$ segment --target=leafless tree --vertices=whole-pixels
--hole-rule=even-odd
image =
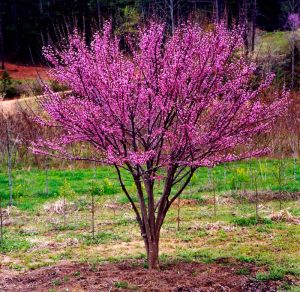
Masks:
[[[214,171],[214,169],[208,169],[209,173],[208,174],[209,178],[210,188],[213,194],[213,209],[214,217],[218,216],[217,215],[217,199],[216,194],[217,182],[216,175]]]
[[[16,108],[9,110],[0,109],[0,151],[5,162],[7,167],[7,171],[9,187],[9,205],[13,205],[13,167],[17,154],[17,153],[21,154],[21,148],[23,147],[27,149],[31,142],[39,133],[39,128],[31,119],[26,111],[17,106]]]
[[[279,194],[278,198],[279,202],[279,208],[281,211],[282,207],[282,203],[283,193],[286,183],[286,161],[282,158],[278,160],[275,163],[273,174],[277,182],[277,186],[279,190]]]
[[[11,206],[13,203],[13,184],[12,171],[13,157],[15,153],[16,147],[19,142],[19,133],[15,132],[14,134],[14,124],[12,116],[8,114],[9,115],[6,114],[2,111],[0,114],[0,134],[1,138],[0,142],[3,153],[5,153],[4,157],[6,156],[7,165],[7,169],[9,188],[9,205]]]
[[[296,30],[300,27],[299,18],[290,17],[290,16],[295,15],[299,13],[300,5],[300,1],[298,0],[290,0],[288,1],[287,2],[286,8],[287,18],[287,25],[290,30],[291,28],[291,35],[289,40],[291,48],[291,88],[293,89],[295,85],[295,62],[296,42],[297,37],[296,33]]]
[[[259,176],[260,178],[258,170],[253,168],[253,167],[250,161],[250,166],[249,164],[250,170],[250,189],[254,191],[255,201],[255,212],[256,222],[258,222],[259,218],[259,199],[258,194]]]

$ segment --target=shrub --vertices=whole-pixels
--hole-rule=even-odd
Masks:
[[[63,186],[62,185],[59,189],[59,193],[60,197],[65,198],[73,198],[75,195],[75,193],[71,187],[71,186],[65,179]]]
[[[68,90],[68,87],[65,85],[60,83],[55,80],[50,80],[49,84],[52,91],[53,90],[55,92],[60,92]]]
[[[17,93],[18,93],[16,89],[15,84],[12,79],[8,72],[6,70],[2,72],[0,79],[0,97],[8,99],[12,98],[18,95]]]
[[[96,196],[98,196],[104,194],[104,187],[102,185],[98,184],[93,184],[93,185],[90,190],[91,195]]]
[[[43,85],[41,81],[37,79],[38,80],[33,81],[30,86],[30,92],[31,90],[30,94],[37,95],[42,95],[44,91]]]
[[[110,179],[106,178],[103,181],[103,190],[104,194],[114,194],[118,192],[118,188],[116,186]]]
[[[263,218],[259,218],[257,221],[256,217],[252,216],[254,217],[246,217],[234,218],[232,221],[232,223],[236,224],[236,225],[244,227],[249,226],[255,225],[258,224],[270,224],[273,222],[269,219]]]

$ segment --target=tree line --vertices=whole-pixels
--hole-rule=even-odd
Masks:
[[[136,30],[138,24],[152,17],[158,18],[167,22],[171,30],[181,21],[190,18],[202,21],[208,21],[222,19],[225,15],[229,22],[236,21],[248,24],[267,30],[280,29],[284,28],[287,11],[298,5],[298,0],[174,0],[87,0],[0,0],[0,59],[23,63],[42,63],[42,58],[40,52],[42,46],[57,38],[58,31],[62,28],[66,29],[72,23],[85,30],[87,34],[91,34],[91,27],[102,26],[104,19],[111,19],[116,30],[122,35]]]

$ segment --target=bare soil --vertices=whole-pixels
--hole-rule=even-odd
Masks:
[[[44,79],[48,79],[47,71],[48,73],[48,69],[44,67],[34,66],[24,66],[5,62],[5,68],[12,78],[17,80],[28,79],[34,79],[38,78],[38,76]],[[4,71],[0,69],[0,74]]]
[[[0,291],[33,291],[37,292],[44,291],[132,291],[222,291],[277,291],[279,286],[283,283],[279,281],[258,281],[254,279],[254,275],[258,270],[258,268],[248,263],[239,263],[226,259],[212,264],[198,263],[194,262],[190,263],[175,263],[163,266],[160,271],[145,269],[141,261],[127,261],[116,264],[107,264],[97,265],[73,263],[65,263],[57,266],[42,268],[17,275],[14,275],[4,270],[0,270]],[[249,276],[241,275],[241,271],[249,271]]]

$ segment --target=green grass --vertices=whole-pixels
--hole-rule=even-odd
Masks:
[[[94,169],[88,169],[60,170],[53,169],[49,170],[49,191],[47,195],[45,192],[46,175],[44,170],[34,169],[29,170],[19,169],[13,169],[13,191],[16,206],[22,210],[30,211],[50,200],[58,198],[60,190],[63,186],[66,180],[73,191],[78,195],[84,195],[89,193],[93,188],[96,182],[103,190],[103,195],[111,195],[120,194],[119,202],[128,204],[128,200],[122,193],[114,168],[110,167],[101,167],[96,169],[94,178]],[[252,160],[217,166],[213,171],[203,168],[199,169],[192,178],[190,185],[182,197],[188,199],[197,199],[199,203],[203,202],[203,195],[210,191],[212,187],[211,180],[212,176],[215,181],[215,186],[218,192],[227,192],[232,193],[236,190],[253,189],[253,185],[251,181],[251,172],[257,173],[259,190],[279,190],[296,191],[300,190],[300,169],[297,162],[296,172],[294,180],[293,165],[293,159],[285,159],[285,172],[284,170],[285,182],[281,188],[278,184],[275,174],[278,169],[278,163],[276,160],[264,159],[260,160]],[[0,194],[7,203],[9,195],[8,181],[5,168],[0,171]],[[125,184],[132,193],[136,193],[130,173],[122,171]],[[157,191],[156,195],[160,194],[162,190],[162,185]]]
[[[49,169],[49,193],[45,194],[46,175],[44,171],[38,169],[26,170],[18,169],[13,171],[13,185],[15,204],[17,207],[23,210],[31,210],[40,205],[43,204],[51,199],[55,199],[59,197],[59,190],[63,187],[65,179],[69,183],[73,191],[78,195],[83,195],[89,193],[95,183],[93,176],[94,174],[92,169],[61,170]],[[111,195],[120,192],[119,184],[117,180],[117,177],[112,168],[107,167],[104,167],[96,169],[96,181],[102,184],[104,190],[104,194]],[[4,169],[0,173],[0,194],[7,202],[9,197],[8,179]],[[125,183],[128,184],[128,174],[125,173]]]
[[[24,252],[26,251],[32,246],[29,241],[16,235],[14,236],[6,237],[5,235],[4,238],[3,242],[0,242],[0,253],[4,253],[2,254],[18,251]]]
[[[16,209],[12,209],[13,223],[5,228],[4,242],[0,250],[0,257],[5,254],[8,268],[20,271],[54,265],[64,261],[76,261],[88,263],[92,266],[102,263],[122,261],[128,259],[145,260],[145,252],[137,222],[125,196],[121,192],[114,169],[110,167],[96,168],[96,183],[103,192],[95,195],[96,213],[96,235],[94,240],[91,235],[90,191],[95,184],[93,169],[49,170],[49,195],[44,194],[45,182],[45,172],[37,169],[29,171],[20,169],[13,172]],[[256,222],[255,213],[255,206],[235,195],[235,190],[251,189],[250,171],[257,171],[260,190],[279,189],[274,173],[278,164],[276,160],[263,159],[247,161],[218,166],[213,171],[203,168],[198,170],[192,179],[191,184],[183,194],[181,198],[198,200],[195,204],[181,206],[180,230],[177,232],[177,204],[170,208],[161,232],[161,263],[167,263],[173,261],[196,261],[206,263],[218,262],[218,259],[232,258],[239,262],[262,267],[261,272],[251,276],[259,280],[278,279],[284,281],[285,275],[300,276],[300,256],[299,252],[300,232],[300,225],[271,221],[268,217],[273,210],[277,211],[279,207],[277,200],[262,203],[264,209],[259,210],[260,219]],[[66,180],[76,195],[69,199],[78,207],[76,211],[67,214],[67,223],[64,227],[62,215],[46,212],[42,206],[46,203],[50,203],[60,198],[60,192],[69,188],[61,188]],[[296,180],[294,180],[293,161],[287,158],[285,172],[286,182],[285,189],[298,191],[300,187],[300,169],[297,160],[296,171]],[[2,170],[0,174],[0,191],[7,203],[8,195],[8,186],[6,175]],[[213,174],[215,180],[218,200],[216,217],[214,214],[210,178]],[[292,201],[285,201],[284,206],[295,216],[300,216],[300,206]],[[126,186],[134,195],[135,189],[129,174],[123,172]],[[106,207],[107,203],[122,203],[122,208],[115,210]],[[243,265],[236,273],[247,276],[249,271]],[[230,198],[228,203],[221,200]],[[156,195],[161,193],[161,185]]]
[[[94,245],[106,243],[118,240],[122,239],[121,238],[120,236],[111,232],[98,232],[100,233],[96,233],[94,239],[91,234],[84,234],[79,237],[83,242],[84,244],[89,245]]]
[[[257,47],[257,49],[260,53],[265,54],[273,53],[280,54],[286,54],[289,50],[289,42],[290,32],[284,31],[279,31],[275,32],[268,32],[262,35],[261,38],[260,42]]]
[[[250,275],[250,272],[248,268],[243,268],[239,269],[236,273],[236,274],[241,275],[246,275],[244,276]]]
[[[117,288],[123,289],[127,289],[129,286],[128,282],[122,281],[118,281],[120,282],[114,282],[114,286]]]
[[[282,280],[284,277],[286,273],[286,272],[283,268],[277,267],[272,267],[270,270],[270,271],[262,273],[261,272],[256,274],[256,279],[261,281],[274,280]]]
[[[239,226],[248,226],[260,224],[272,224],[272,221],[269,219],[263,218],[255,219],[257,218],[252,216],[250,217],[245,217],[237,218],[233,218],[232,223],[233,223]]]

